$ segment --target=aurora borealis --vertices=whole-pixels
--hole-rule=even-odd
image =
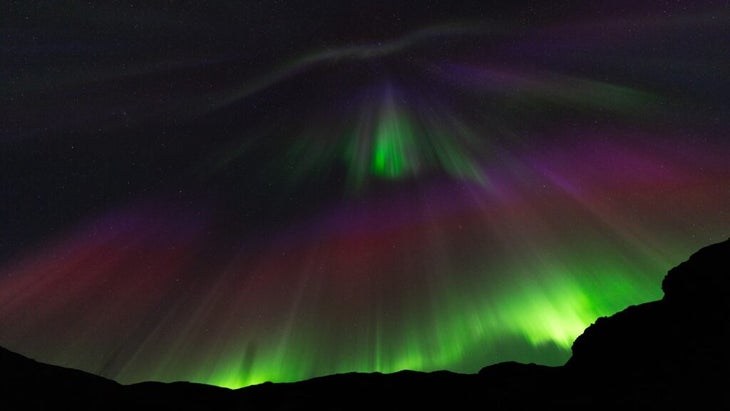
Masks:
[[[730,12],[724,2],[559,2],[549,5],[538,2],[485,2],[352,5],[296,1],[284,5],[223,2],[211,7],[181,3],[90,6],[82,2],[15,4],[1,22],[0,96],[6,108],[0,119],[0,345],[38,360],[88,371],[125,383],[186,380],[236,388],[268,381],[295,381],[334,373],[442,369],[472,373],[491,363],[509,360],[557,365],[568,359],[572,342],[594,320],[632,305],[660,298],[663,274],[698,248],[727,238],[730,231],[730,115],[727,42]]]

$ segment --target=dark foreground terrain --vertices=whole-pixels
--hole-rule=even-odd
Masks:
[[[346,374],[329,376],[295,383],[265,384],[234,390],[184,382],[167,384],[150,382],[126,386],[88,373],[40,363],[0,348],[0,409],[92,409],[105,410],[140,409],[439,409],[582,409],[730,409],[730,386],[728,344],[730,340],[730,240],[701,249],[667,274],[662,283],[664,297],[660,300],[630,307],[610,317],[599,319],[574,341],[572,358],[562,367],[548,367],[531,364],[504,363],[486,367],[477,374],[468,375],[445,372],[424,373],[408,371],[391,374]]]

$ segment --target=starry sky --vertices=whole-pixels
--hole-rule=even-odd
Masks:
[[[0,345],[40,361],[81,369],[123,382],[187,380],[229,387],[305,379],[334,373],[450,370],[469,374],[501,360],[561,365],[569,358],[572,341],[597,318],[660,297],[663,274],[702,246],[726,239],[730,231],[730,53],[730,8],[726,1],[390,2],[386,1],[138,2],[11,2],[0,18],[0,321]]]

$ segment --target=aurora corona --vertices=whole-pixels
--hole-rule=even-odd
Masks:
[[[668,269],[699,247],[726,238],[730,227],[730,148],[726,76],[727,56],[712,46],[730,20],[726,11],[709,8],[672,14],[643,9],[626,16],[559,15],[525,24],[520,19],[474,22],[463,16],[443,22],[428,21],[384,34],[374,30],[348,37],[339,19],[331,42],[302,41],[297,47],[267,31],[227,43],[226,36],[263,18],[205,32],[217,41],[176,48],[111,33],[83,36],[84,26],[45,32],[20,25],[13,33],[26,46],[1,52],[26,54],[18,79],[1,92],[18,101],[7,110],[16,119],[0,126],[0,183],[9,204],[0,210],[0,326],[0,345],[42,361],[92,372],[125,383],[186,380],[235,388],[270,381],[295,381],[334,373],[450,370],[469,373],[502,360],[558,365],[567,361],[573,340],[597,318],[661,296],[660,281]],[[287,29],[305,39],[316,38],[317,26],[300,24]],[[174,19],[149,11],[146,18],[175,26]],[[174,33],[199,33],[192,22]],[[96,57],[87,68],[75,54]],[[29,113],[44,113],[43,127]],[[272,51],[258,44],[267,37]]]

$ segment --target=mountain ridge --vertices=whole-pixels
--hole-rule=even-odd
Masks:
[[[527,406],[559,407],[569,409],[615,406],[631,409],[676,408],[686,404],[712,404],[721,408],[730,406],[730,400],[723,395],[723,376],[730,364],[730,356],[725,346],[730,339],[730,303],[724,296],[730,288],[730,243],[730,239],[702,248],[667,273],[662,282],[663,297],[659,300],[630,306],[614,315],[597,319],[574,342],[570,359],[561,367],[505,362],[484,367],[477,374],[463,374],[446,371],[422,372],[406,370],[394,373],[350,373],[330,375],[292,383],[264,383],[235,390],[190,382],[147,382],[125,385],[82,371],[41,363],[0,347],[0,403],[6,409],[100,409],[121,410],[148,407],[183,409],[371,409],[431,408],[435,404],[448,404],[449,408],[464,408],[486,403],[491,409],[521,409]]]

